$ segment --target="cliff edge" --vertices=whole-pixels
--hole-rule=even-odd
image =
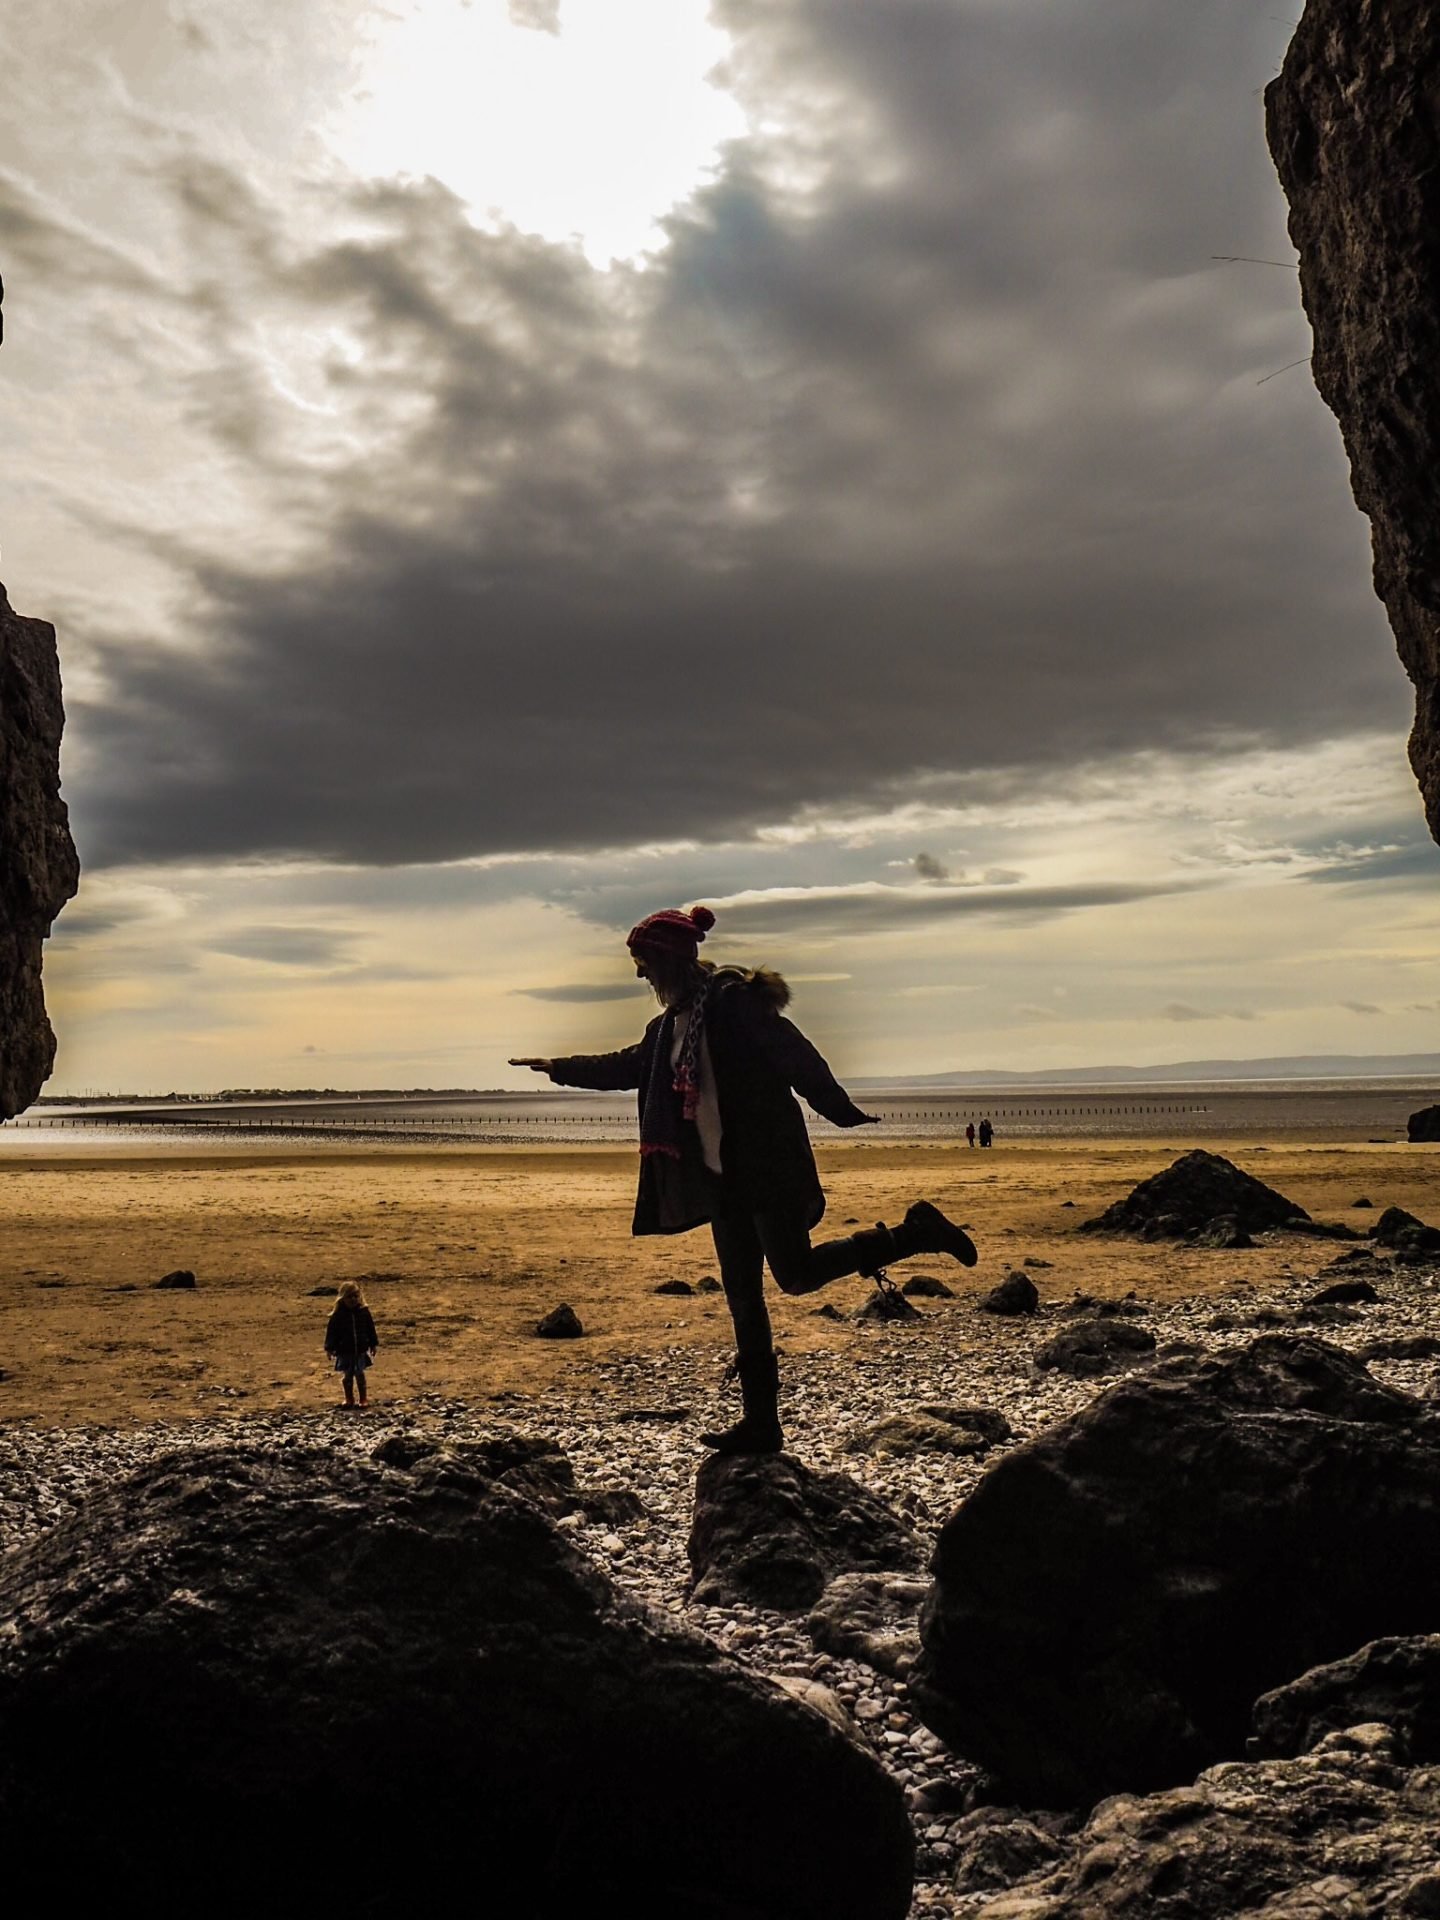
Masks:
[[[1280,73],[1265,92],[1268,142],[1290,207],[1289,232],[1299,254],[1302,299],[1314,332],[1313,379],[1341,425],[1356,501],[1371,521],[1376,591],[1386,608],[1418,700],[1409,749],[1432,835],[1440,842],[1440,346],[1440,0],[1308,0]]]
[[[42,944],[58,911],[76,892],[80,868],[60,790],[59,753],[64,718],[55,628],[42,620],[17,617],[0,585],[0,1119],[14,1116],[37,1096],[54,1063],[55,1040],[45,1009],[41,976]]]

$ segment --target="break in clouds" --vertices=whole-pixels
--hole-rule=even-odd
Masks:
[[[1065,10],[1014,0],[720,0],[733,51],[720,77],[749,116],[710,182],[668,216],[654,257],[601,271],[577,248],[478,225],[444,184],[342,178],[300,142],[285,164],[246,145],[242,125],[112,101],[146,221],[121,237],[14,169],[0,183],[7,280],[19,290],[44,281],[66,319],[60,357],[94,356],[124,407],[148,405],[189,468],[93,485],[73,504],[86,533],[133,557],[134,593],[76,589],[62,610],[71,666],[68,780],[88,865],[299,857],[377,866],[681,841],[732,841],[807,813],[903,807],[921,779],[959,805],[1065,787],[1070,773],[1154,751],[1194,761],[1405,725],[1406,692],[1367,579],[1365,527],[1348,499],[1337,435],[1302,369],[1256,384],[1309,347],[1289,270],[1211,264],[1212,253],[1290,258],[1256,92],[1276,66],[1287,28],[1237,0],[1195,9],[1113,0]],[[195,25],[196,70],[225,56],[218,32]],[[921,854],[912,875],[933,895],[946,862]],[[564,13],[535,3],[527,23],[553,33]]]

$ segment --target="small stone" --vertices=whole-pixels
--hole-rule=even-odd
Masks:
[[[892,1322],[916,1321],[923,1318],[897,1288],[877,1289],[855,1317],[860,1320]]]
[[[1372,1284],[1365,1279],[1352,1279],[1337,1282],[1326,1287],[1311,1297],[1309,1304],[1313,1306],[1373,1304],[1379,1302],[1381,1297]]]
[[[171,1290],[188,1290],[196,1288],[197,1282],[193,1271],[180,1269],[170,1272],[153,1283],[154,1289]]]
[[[697,1284],[697,1291],[702,1294],[713,1294],[723,1291],[722,1284],[715,1276],[705,1275]]]
[[[583,1327],[575,1311],[567,1304],[562,1303],[536,1323],[535,1332],[538,1337],[554,1339],[566,1339],[582,1337]]]
[[[673,1278],[661,1282],[653,1288],[653,1292],[658,1295],[692,1297],[697,1290],[691,1283],[681,1278]]]
[[[977,1304],[980,1311],[996,1315],[1009,1317],[1033,1314],[1039,1307],[1039,1294],[1033,1282],[1025,1272],[1017,1269],[1008,1274],[1005,1280],[980,1299]]]
[[[952,1289],[936,1276],[921,1274],[912,1277],[903,1283],[901,1290],[905,1296],[910,1297],[945,1299],[952,1299],[956,1297]]]

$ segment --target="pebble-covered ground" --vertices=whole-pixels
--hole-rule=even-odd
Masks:
[[[622,1485],[641,1494],[648,1517],[622,1528],[591,1524],[578,1516],[563,1523],[623,1588],[715,1637],[740,1660],[769,1673],[818,1679],[843,1699],[860,1731],[907,1792],[921,1849],[913,1918],[968,1914],[984,1898],[954,1893],[951,1832],[976,1773],[913,1717],[904,1685],[857,1662],[816,1653],[803,1619],[753,1608],[694,1606],[686,1600],[686,1544],[700,1428],[729,1421],[739,1411],[712,1354],[680,1346],[608,1367],[609,1378],[580,1396],[503,1394],[478,1405],[432,1395],[351,1415],[333,1409],[246,1415],[219,1402],[212,1418],[127,1429],[0,1427],[0,1529],[9,1548],[63,1519],[96,1487],[167,1451],[223,1444],[239,1435],[291,1444],[325,1440],[366,1452],[391,1432],[418,1428],[468,1438],[506,1427],[551,1438],[569,1453],[582,1485]],[[994,1318],[960,1303],[924,1301],[922,1322],[867,1327],[864,1346],[849,1354],[811,1353],[782,1360],[787,1446],[812,1466],[848,1472],[891,1502],[927,1541],[984,1470],[987,1462],[938,1454],[896,1458],[849,1450],[853,1433],[884,1416],[927,1402],[990,1405],[1009,1417],[1016,1444],[1085,1403],[1107,1383],[1036,1372],[1030,1352],[1057,1328],[1056,1308],[1035,1320]],[[1296,1252],[1307,1276],[1275,1291],[1171,1303],[1146,1314],[1161,1348],[1181,1340],[1216,1349],[1246,1343],[1257,1328],[1211,1329],[1221,1307],[1230,1319],[1299,1306],[1317,1287],[1313,1277],[1340,1248],[1305,1244]],[[1378,1282],[1382,1300],[1312,1330],[1352,1350],[1377,1339],[1440,1333],[1440,1277],[1425,1269],[1399,1269]],[[1431,1360],[1372,1362],[1377,1376],[1422,1396],[1438,1389],[1440,1365]],[[637,1409],[675,1411],[675,1419],[625,1419]]]

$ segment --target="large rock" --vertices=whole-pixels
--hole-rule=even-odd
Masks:
[[[550,1920],[590,1911],[712,1920],[901,1920],[910,1903],[912,1839],[900,1791],[855,1740],[700,1639],[626,1602],[535,1505],[449,1453],[427,1454],[406,1470],[318,1449],[239,1448],[170,1456],[106,1492],[0,1568],[0,1812],[7,1898],[16,1914],[43,1911],[61,1874],[68,1897],[83,1904],[123,1902],[158,1915],[248,1912],[277,1898],[286,1913],[343,1905],[367,1912],[438,1913],[460,1906]]]
[[[1111,1205],[1102,1215],[1082,1223],[1081,1231],[1106,1231],[1157,1237],[1178,1237],[1223,1220],[1227,1230],[1250,1233],[1309,1221],[1305,1210],[1253,1176],[1247,1174],[1224,1157],[1197,1148],[1179,1157],[1170,1167],[1138,1184],[1129,1195]]]
[[[1440,1764],[1440,1634],[1376,1640],[1345,1659],[1313,1669],[1255,1702],[1250,1752],[1262,1757],[1290,1757],[1309,1750],[1327,1735],[1364,1722],[1382,1722],[1394,1730],[1409,1761]]]
[[[979,1831],[986,1848],[962,1847],[959,1885],[964,1892],[994,1885],[994,1861],[1033,1869],[1016,1887],[965,1911],[975,1920],[1258,1920],[1422,1920],[1440,1913],[1440,1877],[1435,1848],[1435,1823],[1440,1817],[1440,1769],[1407,1771],[1399,1762],[1388,1729],[1376,1726],[1332,1735],[1318,1750],[1299,1759],[1217,1766],[1179,1790],[1143,1797],[1123,1795],[1106,1801],[1074,1836],[1063,1837],[1016,1813]]]
[[[0,1119],[10,1118],[34,1100],[52,1069],[56,1042],[46,1013],[41,982],[42,946],[57,913],[78,888],[78,861],[59,787],[59,752],[64,716],[54,627],[41,620],[17,617],[0,585]]]
[[[692,1526],[687,1546],[694,1598],[707,1603],[742,1601],[783,1611],[813,1607],[830,1581],[843,1572],[909,1570],[921,1564],[920,1544],[889,1506],[846,1474],[812,1470],[791,1455],[711,1455],[698,1471]]]
[[[1084,1805],[1109,1792],[1169,1787],[1246,1748],[1251,1703],[1261,1694],[1380,1635],[1427,1632],[1440,1617],[1440,1411],[1373,1378],[1361,1361],[1312,1338],[1272,1334],[1235,1353],[1162,1359],[999,1459],[943,1527],[933,1562],[934,1584],[921,1615],[923,1653],[910,1685],[923,1717],[958,1751],[990,1768],[1027,1805]]]
[[[1309,0],[1278,76],[1266,91],[1268,143],[1290,205],[1290,236],[1300,256],[1300,290],[1315,336],[1310,368],[1320,393],[1340,421],[1356,501],[1371,521],[1375,587],[1389,614],[1403,664],[1417,690],[1416,717],[1409,748],[1433,836],[1440,840],[1440,364],[1440,5],[1434,0]]]
[[[1440,1143],[1440,1105],[1433,1105],[1410,1114],[1407,1125],[1407,1138],[1410,1143]]]

